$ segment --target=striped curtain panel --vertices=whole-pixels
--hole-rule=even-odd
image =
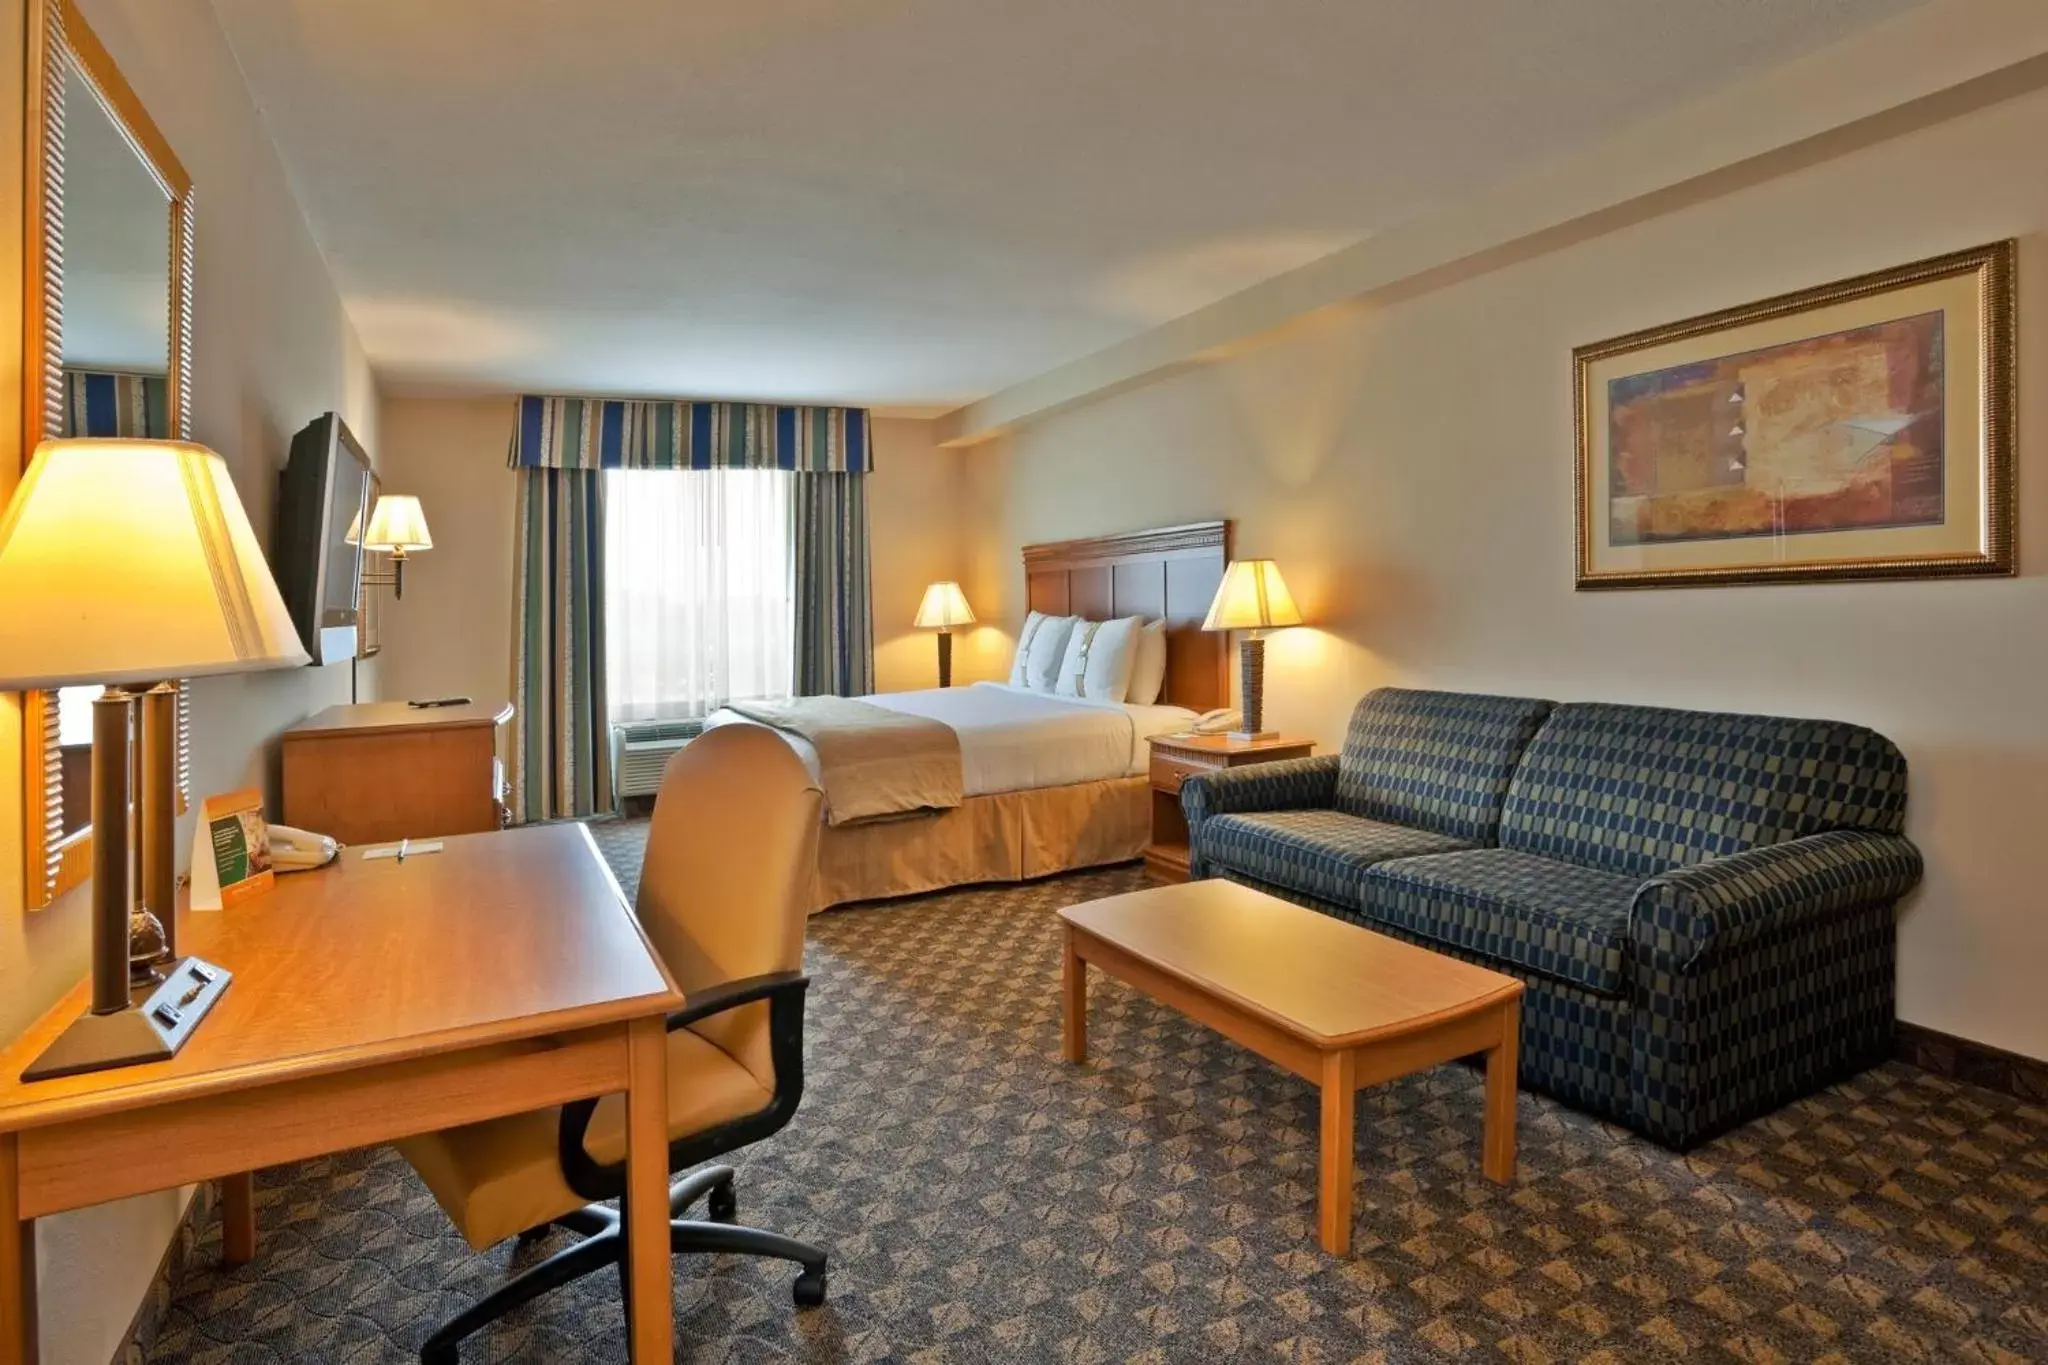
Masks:
[[[799,473],[794,480],[794,501],[791,525],[795,622],[794,692],[799,696],[824,695],[856,696],[874,692],[874,656],[865,475],[854,473]]]
[[[557,469],[522,469],[517,473],[519,522],[515,553],[515,614],[512,668],[515,704],[512,808],[514,819],[521,823],[608,813],[616,808],[607,721],[604,595],[603,478],[598,473]]]
[[[63,370],[63,400],[62,437],[107,437],[167,439],[171,436],[168,387],[165,376],[126,372],[96,371],[68,367]]]
[[[866,409],[741,403],[522,396],[508,462],[514,468],[597,469],[776,469],[795,472],[866,473],[869,468],[869,417]]]

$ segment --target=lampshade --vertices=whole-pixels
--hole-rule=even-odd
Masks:
[[[191,443],[97,438],[45,441],[38,449],[0,525],[0,689],[37,689],[84,683],[125,684],[298,665],[309,662],[222,460],[208,449]]]
[[[1203,630],[1214,631],[1292,626],[1302,624],[1302,618],[1274,562],[1269,559],[1231,561],[1203,624]]]
[[[921,628],[943,628],[974,623],[976,619],[957,583],[952,580],[932,583],[926,590],[914,621],[914,626]]]
[[[433,548],[432,538],[418,498],[410,495],[382,495],[377,499],[363,543],[364,549],[386,553],[424,551]]]

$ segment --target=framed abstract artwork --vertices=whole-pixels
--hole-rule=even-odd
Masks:
[[[2010,574],[2014,572],[2015,243],[2008,240],[1580,347],[1574,353],[1577,444],[1577,589]]]

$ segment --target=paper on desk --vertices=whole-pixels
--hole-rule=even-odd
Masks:
[[[407,841],[402,844],[392,844],[366,849],[361,857],[365,860],[398,858],[402,847],[406,858],[443,851],[443,843],[439,840]]]

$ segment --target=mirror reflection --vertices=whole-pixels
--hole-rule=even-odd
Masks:
[[[63,208],[62,321],[63,411],[58,434],[168,438],[172,433],[167,374],[170,351],[170,203],[166,193],[91,85],[73,65],[66,79]],[[101,687],[62,688],[57,695],[63,831],[69,837],[88,824],[92,701]]]

